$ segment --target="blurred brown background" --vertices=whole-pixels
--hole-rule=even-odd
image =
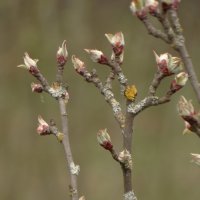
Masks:
[[[135,84],[139,90],[138,99],[143,98],[147,93],[147,89],[155,71],[155,62],[152,50],[156,50],[158,53],[169,52],[176,54],[171,48],[162,42],[149,36],[143,25],[129,11],[129,0],[124,1],[116,0],[36,0],[32,1],[22,0],[0,0],[0,64],[1,68],[0,79],[0,108],[1,126],[0,149],[0,199],[5,200],[43,200],[68,199],[66,164],[62,147],[53,136],[47,137],[39,137],[36,132],[38,113],[46,119],[54,118],[59,126],[60,119],[57,102],[45,94],[39,95],[31,93],[30,84],[34,80],[29,73],[15,67],[23,62],[22,57],[24,52],[28,51],[32,57],[39,59],[39,67],[50,81],[54,81],[56,65],[55,53],[64,39],[66,39],[70,56],[74,54],[81,58],[91,68],[95,67],[103,79],[108,70],[104,66],[93,64],[83,50],[85,48],[97,48],[110,55],[110,47],[103,33],[114,33],[121,30],[124,34],[126,43],[125,59],[123,68],[130,82]],[[137,117],[134,128],[133,154],[134,170],[134,189],[139,199],[144,200],[200,200],[200,169],[190,162],[190,153],[200,153],[200,140],[193,134],[184,136],[181,134],[184,127],[183,122],[177,114],[176,105],[180,95],[184,94],[186,98],[192,98],[194,105],[198,106],[196,99],[189,83],[186,87],[176,94],[170,103],[147,110]],[[94,86],[85,82],[81,77],[75,74],[70,59],[65,70],[65,77],[70,87],[70,101],[68,105],[70,136],[75,160],[81,167],[81,172],[79,178],[80,195],[84,194],[88,200],[121,199],[123,190],[121,171],[118,165],[105,150],[99,147],[96,141],[96,132],[101,128],[107,127],[117,150],[121,150],[121,136],[111,110]],[[184,0],[181,4],[179,12],[185,35],[187,39],[187,44],[198,75],[200,72],[199,66],[200,32],[200,1],[194,0],[188,1]],[[166,91],[170,81],[166,79],[160,88],[160,93]],[[118,93],[118,86],[116,81],[114,87]],[[118,99],[123,103],[123,98],[118,94]]]

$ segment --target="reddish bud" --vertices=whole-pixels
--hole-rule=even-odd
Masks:
[[[104,53],[98,50],[92,49],[85,49],[85,51],[89,54],[91,59],[92,59],[93,62],[96,62],[102,64],[108,64],[108,60],[107,57],[103,54]]]
[[[170,9],[173,8],[171,9],[177,10],[179,5],[181,1],[182,0],[162,0],[162,7],[164,12],[165,12]]]
[[[32,83],[31,86],[32,92],[41,93],[43,92],[43,86],[41,84],[37,83]]]
[[[147,15],[147,10],[145,6],[144,7],[144,3],[143,0],[134,0],[131,2],[130,9],[133,14],[134,15],[135,15],[141,20],[145,19]]]
[[[177,106],[178,111],[179,115],[183,117],[183,118],[186,117],[192,117],[197,116],[197,113],[196,113],[192,104],[191,100],[187,101],[185,97],[183,96],[181,96]]]
[[[51,134],[49,125],[48,124],[41,116],[38,116],[38,121],[39,123],[37,129],[37,133],[40,135],[47,135]]]
[[[105,35],[112,46],[114,54],[115,54],[115,56],[119,57],[123,52],[124,51],[124,47],[125,43],[123,33],[121,32],[119,32],[113,35],[114,34],[105,34]]]
[[[72,58],[72,62],[74,66],[74,68],[76,71],[78,73],[82,75],[83,75],[86,70],[84,62],[79,59],[80,58],[75,57],[75,55],[73,55]]]
[[[180,58],[176,57],[173,57],[168,53],[161,54],[159,57],[155,51],[154,52],[154,56],[155,54],[156,61],[158,68],[158,69],[163,75],[168,76],[181,72],[183,68],[183,64]]]
[[[60,66],[64,66],[66,62],[68,57],[68,53],[66,45],[66,41],[64,40],[61,47],[60,46],[57,52],[57,61]]]
[[[99,143],[104,149],[108,150],[112,150],[113,146],[111,142],[111,140],[109,134],[107,133],[107,129],[103,129],[105,130],[99,130],[99,132],[97,134],[97,139]]]
[[[29,58],[31,57],[27,54],[29,53],[25,53],[24,56],[24,64],[18,66],[18,67],[26,69],[34,76],[39,73],[39,69],[37,68],[37,64],[38,60],[36,59]]]
[[[154,0],[146,0],[145,5],[145,6],[149,12],[149,13],[153,15],[154,14],[158,11],[158,7],[159,5],[158,1]]]

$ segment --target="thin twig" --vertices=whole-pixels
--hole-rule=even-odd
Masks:
[[[68,168],[70,176],[70,185],[71,199],[74,200],[78,200],[78,191],[77,178],[77,174],[74,174],[72,171],[72,167],[74,164],[73,158],[70,145],[69,137],[68,124],[68,120],[67,116],[66,107],[65,101],[61,98],[59,99],[59,103],[61,118],[62,128],[64,136],[63,142],[65,154],[68,166]]]
[[[172,23],[175,30],[178,35],[180,40],[178,44],[180,45],[175,46],[174,49],[178,51],[182,59],[185,66],[185,68],[189,76],[189,79],[195,93],[197,97],[198,102],[200,103],[200,84],[197,77],[196,73],[194,69],[192,61],[189,55],[188,51],[186,47],[184,38],[182,34],[182,29],[180,24],[179,21],[176,11],[171,9],[169,12],[169,13],[171,17],[171,23]]]
[[[76,167],[74,163],[74,162],[70,145],[69,137],[68,122],[68,117],[67,113],[66,104],[65,100],[63,98],[59,98],[58,100],[59,104],[61,118],[62,130],[64,135],[63,142],[64,149],[67,162],[70,179],[70,195],[72,200],[78,200],[78,192],[77,175],[79,174],[73,173],[73,166]],[[63,76],[64,66],[62,66],[58,65],[57,69],[58,69],[56,77],[56,81],[60,84],[62,85],[63,83]]]
[[[162,73],[158,70],[155,74],[152,82],[149,88],[149,95],[150,95],[154,96],[158,87],[160,84],[160,83],[164,77],[165,77],[163,73]]]
[[[168,35],[160,30],[159,30],[153,26],[153,25],[149,20],[148,18],[144,18],[142,21],[147,29],[149,34],[157,38],[159,38],[163,40],[164,41],[169,44],[170,42],[169,38],[168,40]]]
[[[115,99],[114,94],[111,89],[109,85],[108,84],[104,85],[96,73],[96,70],[93,70],[92,73],[89,73],[86,69],[80,73],[79,74],[84,77],[87,82],[92,83],[98,88],[101,93],[105,98],[106,101],[112,108],[114,116],[118,123],[119,123],[120,127],[124,127],[124,122],[125,120],[124,115],[121,108],[120,103]]]

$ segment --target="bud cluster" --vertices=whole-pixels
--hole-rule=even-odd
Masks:
[[[179,73],[180,72],[183,70],[183,64],[181,59],[177,57],[172,57],[172,55],[168,53],[161,54],[159,57],[155,51],[154,52],[154,53],[158,69],[164,76],[168,76]]]
[[[146,18],[148,12],[153,15],[158,11],[158,8],[159,4],[157,0],[145,0],[147,1],[139,0],[132,0],[130,7],[131,12],[135,15],[140,19],[142,20]]]

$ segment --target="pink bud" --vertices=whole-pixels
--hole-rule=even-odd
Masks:
[[[159,57],[155,51],[154,52],[154,53],[156,60],[157,65],[159,70],[163,75],[168,76],[172,75],[173,74],[179,73],[183,68],[183,64],[180,58],[176,57],[173,57],[168,53],[161,54]]]
[[[68,53],[66,45],[66,41],[64,40],[61,47],[60,46],[57,52],[57,61],[59,65],[64,66],[66,62],[68,57]]]
[[[102,64],[108,64],[108,60],[107,57],[103,54],[104,53],[98,50],[92,49],[85,49],[85,51],[89,54],[91,59],[92,59],[93,62],[96,62]]]
[[[115,54],[115,56],[119,57],[123,52],[124,51],[124,47],[125,43],[123,33],[121,32],[119,32],[113,35],[114,34],[105,34],[105,35],[112,46],[114,54]]]
[[[171,9],[171,8],[175,10],[177,10],[179,5],[181,1],[182,0],[162,0],[162,7],[165,12],[169,9]]]
[[[99,143],[104,149],[108,150],[112,150],[113,146],[111,142],[111,140],[109,134],[107,133],[107,129],[103,129],[105,130],[99,130],[99,132],[97,134],[97,139]]]
[[[196,113],[192,104],[191,100],[187,101],[185,97],[183,96],[182,95],[178,103],[178,107],[177,105],[179,115],[183,117],[183,118],[186,117],[190,117],[197,116],[197,113]]]
[[[39,123],[37,129],[37,133],[40,135],[47,135],[51,134],[50,129],[50,128],[47,122],[45,121],[44,120],[41,116],[38,116],[38,121]]]
[[[147,7],[148,10],[151,15],[152,13],[152,15],[157,12],[159,4],[158,1],[154,0],[146,0],[145,7]]]
[[[135,15],[141,20],[145,19],[147,15],[147,10],[145,6],[144,7],[144,3],[143,0],[134,0],[131,2],[130,9],[133,14],[134,15]]]
[[[170,88],[171,91],[175,92],[179,90],[183,87],[184,87],[188,79],[188,74],[184,72],[182,72],[176,75],[174,80],[172,82]]]
[[[27,69],[30,73],[34,76],[39,73],[39,69],[37,68],[37,64],[38,60],[36,59],[34,59],[30,58],[30,57],[27,52],[24,54],[24,64],[17,66],[19,67]]]
[[[43,92],[43,86],[41,84],[37,83],[33,83],[31,84],[32,92],[41,93]]]
[[[84,62],[79,59],[80,58],[75,57],[75,55],[73,55],[72,58],[72,62],[74,66],[74,68],[77,72],[78,73],[82,75],[83,75],[86,70]]]

